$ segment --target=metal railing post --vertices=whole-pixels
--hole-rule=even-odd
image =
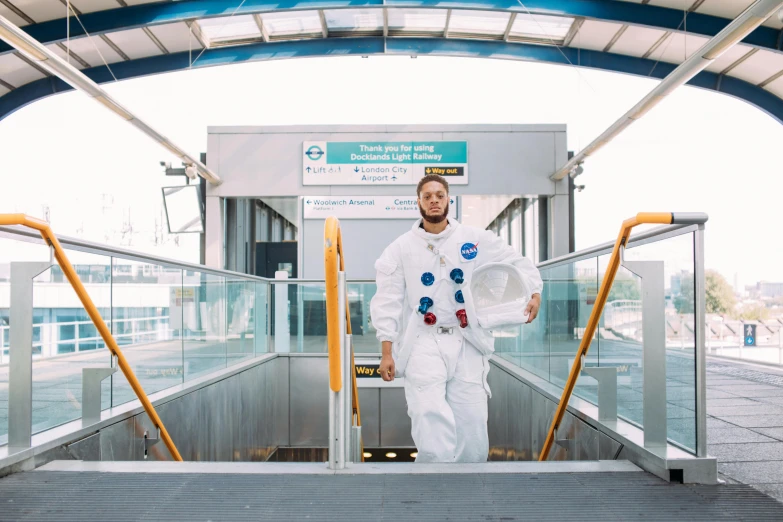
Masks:
[[[290,352],[290,319],[288,293],[289,284],[274,284],[275,298],[275,330],[274,341],[276,353],[286,353]],[[282,280],[288,279],[288,271],[275,271],[275,279]]]
[[[353,418],[352,397],[352,377],[351,373],[352,367],[351,362],[352,336],[346,332],[344,335],[344,348],[342,352],[343,360],[343,380],[344,410],[345,414],[343,420],[345,433],[344,446],[345,457],[347,462],[353,462],[352,441],[352,422]]]
[[[345,410],[345,397],[346,392],[345,379],[345,364],[340,364],[341,385],[338,391],[329,390],[330,398],[330,420],[329,431],[330,435],[329,456],[329,469],[345,469],[345,449],[346,427],[345,418],[347,414]],[[346,342],[346,321],[345,314],[341,312],[345,309],[345,273],[341,270],[338,274],[338,291],[339,331],[340,355],[343,355]]]
[[[706,413],[707,400],[706,395],[706,364],[705,341],[706,329],[705,325],[706,319],[706,304],[703,296],[706,296],[705,276],[704,243],[704,227],[702,223],[694,233],[694,290],[695,300],[694,307],[696,330],[695,348],[696,410],[696,457],[707,457],[707,436]]]
[[[642,298],[643,316],[642,320],[643,340],[642,354],[643,360],[643,412],[644,446],[649,448],[654,447],[665,447],[667,443],[666,361],[665,328],[664,261],[623,261],[622,265],[642,279]]]
[[[10,450],[30,448],[32,439],[33,367],[32,363],[33,299],[33,279],[52,265],[46,262],[12,262],[11,265],[9,359],[8,432],[8,443]]]

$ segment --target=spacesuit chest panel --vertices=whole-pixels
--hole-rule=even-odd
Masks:
[[[469,281],[478,257],[477,242],[472,234],[460,234],[459,230],[442,241],[429,241],[419,236],[413,235],[403,252],[403,263],[408,301],[413,309],[420,310],[433,313],[437,318],[437,324],[444,326],[455,325],[459,322],[455,313],[464,308],[461,291]],[[465,249],[464,244],[469,244],[474,249],[467,253],[468,260],[462,254]]]

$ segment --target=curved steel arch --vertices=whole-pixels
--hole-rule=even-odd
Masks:
[[[517,0],[247,0],[238,8],[236,0],[183,0],[175,2],[162,2],[125,7],[83,14],[79,17],[90,34],[100,34],[129,29],[210,17],[260,13],[273,11],[374,7],[391,7],[498,10],[577,17],[644,26],[673,31],[682,31],[684,11],[674,9],[614,0],[526,0],[524,9]],[[60,19],[23,27],[28,34],[44,44],[62,42],[68,37],[66,19]],[[730,19],[698,13],[687,13],[687,28],[689,33],[712,37],[730,23]],[[783,30],[762,26],[751,33],[743,42],[749,45],[779,51],[783,46]],[[84,36],[84,31],[79,23],[70,23],[70,38]],[[0,42],[0,55],[13,49],[4,42]]]
[[[397,38],[368,37],[323,39],[283,42],[268,44],[263,43],[206,50],[195,66],[199,68],[257,61],[311,57],[381,55],[421,55],[507,59],[566,65],[578,63],[583,67],[653,78],[662,79],[675,69],[676,65],[622,55],[586,50],[494,41],[454,40],[439,38]],[[709,72],[701,72],[686,84],[726,94],[749,103],[783,123],[783,100],[763,89],[742,80]],[[0,120],[27,105],[51,95],[72,90],[71,86],[58,79],[50,77],[29,83],[0,97]],[[111,68],[118,80],[189,69],[189,53],[184,52],[117,63]],[[114,80],[104,66],[81,71],[100,85]]]

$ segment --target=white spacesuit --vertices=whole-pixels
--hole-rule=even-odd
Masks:
[[[371,316],[379,341],[391,341],[396,375],[405,377],[405,393],[412,424],[412,435],[418,451],[417,462],[484,462],[488,456],[487,413],[489,359],[495,348],[492,333],[466,314],[463,292],[469,285],[473,271],[486,263],[497,262],[512,264],[519,270],[531,294],[540,294],[543,284],[537,267],[490,231],[462,225],[452,218],[443,232],[434,235],[424,231],[419,218],[410,230],[387,247],[375,264],[377,291],[371,302]]]

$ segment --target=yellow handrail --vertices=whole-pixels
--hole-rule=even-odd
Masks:
[[[53,248],[55,257],[64,273],[80,300],[111,353],[116,357],[119,366],[156,428],[160,428],[160,435],[175,461],[182,461],[182,458],[129,364],[124,356],[83,285],[48,223],[22,214],[0,214],[0,226],[24,226],[39,231],[44,240]]]
[[[554,441],[555,432],[559,427],[574,388],[581,369],[582,359],[587,353],[621,261],[620,256],[620,249],[626,245],[632,229],[640,224],[672,224],[676,222],[674,213],[639,213],[634,217],[624,221],[610,257],[609,263],[581,341],[580,346],[574,361],[546,439],[538,460],[546,461]],[[692,216],[688,215],[686,220]]]
[[[342,243],[339,222],[336,217],[328,217],[325,223],[325,243],[324,247],[326,306],[327,333],[329,368],[329,382],[332,392],[339,392],[342,388],[341,364],[340,349],[341,344],[339,323],[338,282],[338,271],[344,270],[344,262],[341,254],[342,250]]]
[[[326,301],[327,333],[330,390],[338,393],[343,387],[341,372],[339,313],[340,315],[338,296],[338,271],[345,271],[344,255],[339,220],[335,217],[331,216],[326,219],[324,233],[325,239],[324,249]],[[351,348],[351,387],[353,408],[352,419],[355,415],[355,426],[361,426],[361,420],[353,350]],[[346,295],[345,312],[347,333],[352,334],[348,300]],[[362,461],[364,461],[362,446]]]

